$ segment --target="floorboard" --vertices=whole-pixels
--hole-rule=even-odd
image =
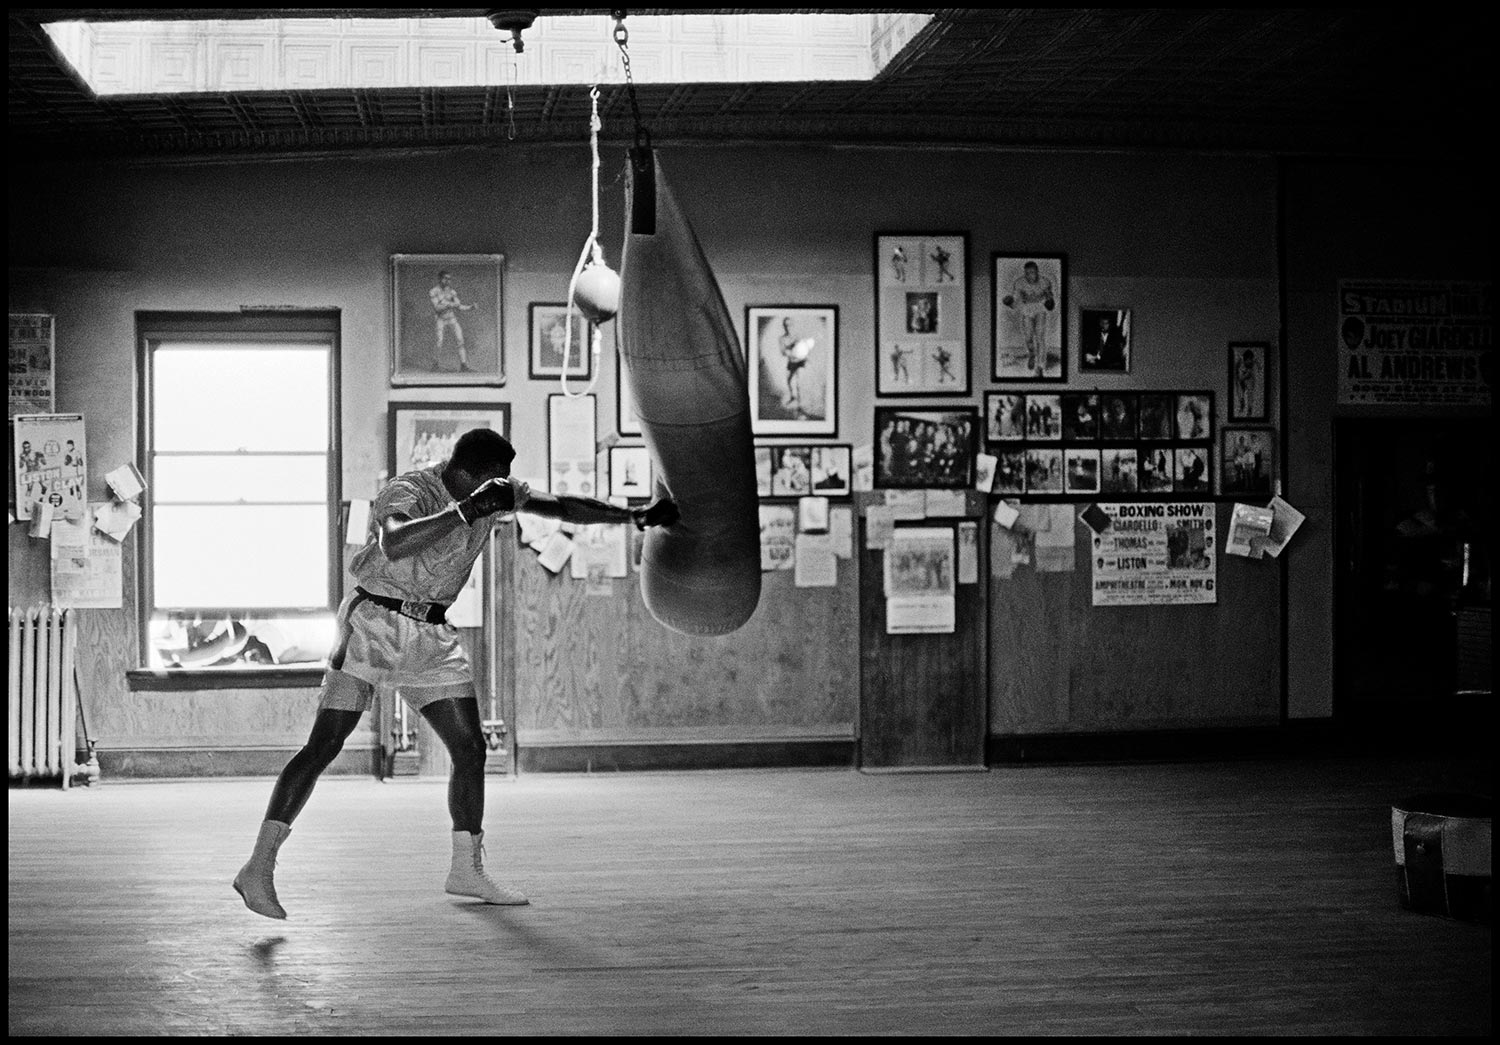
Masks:
[[[228,884],[251,844],[270,787],[267,779],[104,784],[71,792],[9,791],[9,1030],[12,1035],[549,1034],[1488,1035],[1491,1028],[1491,929],[1405,911],[1397,903],[1389,819],[1392,802],[1412,792],[1453,787],[1455,771],[1488,782],[1489,767],[1355,759],[1189,764],[1004,767],[977,774],[866,775],[848,771],[716,771],[490,778],[486,841],[491,868],[532,896],[529,908],[495,908],[456,900],[441,892],[450,847],[442,781],[325,779],[282,850],[277,886],[291,919],[276,923],[248,913]]]

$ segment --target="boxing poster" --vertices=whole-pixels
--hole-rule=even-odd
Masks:
[[[1174,605],[1209,604],[1216,603],[1215,505],[1201,502],[1163,503],[1103,503],[1096,505],[1109,519],[1092,536],[1092,606]]]
[[[1338,339],[1339,366],[1338,405],[1467,406],[1488,408],[1492,402],[1493,359],[1492,282],[1345,280],[1339,283]]]
[[[31,517],[34,505],[41,503],[51,506],[53,518],[80,519],[84,517],[86,484],[84,418],[79,414],[31,414],[14,417],[14,440],[15,494],[18,518]]]
[[[47,314],[9,314],[9,418],[24,414],[51,413],[54,409],[54,317]]]

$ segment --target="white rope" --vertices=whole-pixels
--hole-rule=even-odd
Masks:
[[[599,88],[597,84],[592,86],[590,94],[592,105],[590,140],[592,156],[592,219],[591,232],[583,247],[569,284],[565,317],[565,347],[560,379],[563,394],[569,398],[581,398],[592,392],[600,377],[601,334],[597,324],[589,323],[592,357],[592,377],[587,387],[579,393],[570,393],[567,382],[567,371],[572,355],[576,287],[581,273],[590,261],[600,264],[604,263],[602,249],[598,243],[599,226],[600,172],[600,160],[598,138],[602,125],[598,111]],[[580,344],[580,359],[584,349]]]

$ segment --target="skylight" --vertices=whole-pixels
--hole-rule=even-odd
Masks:
[[[55,22],[45,27],[55,46],[97,95],[112,95],[434,87],[622,84],[626,77],[609,16],[541,16],[523,32],[524,52],[516,54],[510,37],[483,18],[306,18],[145,21]],[[931,21],[927,14],[687,14],[627,17],[630,69],[636,84],[679,83],[871,80]]]

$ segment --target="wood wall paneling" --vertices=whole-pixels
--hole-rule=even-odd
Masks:
[[[529,548],[514,548],[514,598],[516,657],[516,736],[519,744],[720,742],[852,737],[857,703],[858,672],[854,560],[838,560],[838,584],[831,588],[796,588],[790,570],[765,574],[759,607],[748,623],[728,636],[712,638],[686,636],[662,627],[645,609],[634,567],[626,577],[611,580],[609,594],[591,594],[587,582],[549,573]]]
[[[982,768],[985,760],[984,648],[986,612],[985,559],[981,540],[980,583],[956,585],[956,631],[952,634],[886,634],[883,550],[865,550],[865,518],[860,510],[858,549],[861,558],[860,611],[860,641],[862,684],[859,767],[863,769]],[[969,515],[980,515],[986,498],[970,490]],[[857,495],[861,506],[883,498],[883,493]],[[933,525],[954,525],[956,520],[932,520]]]
[[[989,679],[991,730],[995,735],[1275,724],[1280,720],[1280,571],[1275,559],[1252,560],[1223,554],[1222,538],[1217,538],[1218,602],[1208,606],[1092,607],[1089,529],[1075,520],[1076,570],[1070,573],[1037,573],[1031,566],[1019,566],[1009,578],[990,578]],[[1224,533],[1233,505],[1216,505],[1216,531]]]

